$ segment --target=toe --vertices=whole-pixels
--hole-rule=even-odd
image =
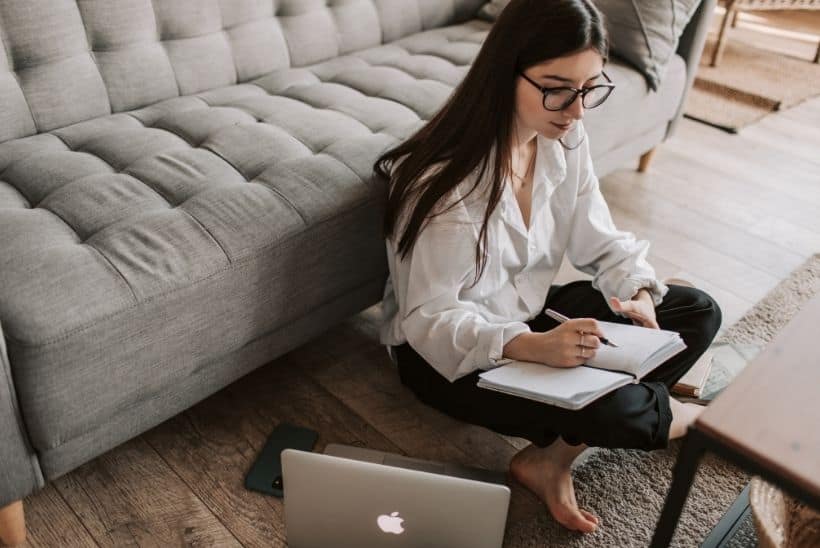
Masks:
[[[558,522],[567,528],[585,533],[593,532],[597,527],[597,523],[594,521],[588,518],[577,509],[562,509],[562,511],[555,512],[553,515]]]
[[[590,512],[586,511],[587,510],[580,509],[581,514],[588,520],[596,524],[597,525],[600,523],[599,518]]]
[[[579,512],[573,517],[573,523],[571,528],[584,533],[590,533],[596,530],[598,524],[589,519]]]

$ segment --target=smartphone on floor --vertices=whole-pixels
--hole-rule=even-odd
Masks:
[[[318,438],[318,433],[310,429],[286,423],[281,423],[273,431],[268,438],[262,450],[246,476],[245,481],[246,488],[252,490],[282,498],[284,487],[280,456],[284,449],[291,448],[306,451],[312,450]]]

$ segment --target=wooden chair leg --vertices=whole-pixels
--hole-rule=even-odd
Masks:
[[[657,148],[653,148],[645,153],[641,156],[639,161],[638,172],[642,173],[646,172]]]
[[[815,63],[820,63],[820,43],[819,41],[817,50],[815,56],[815,57],[813,61]]]
[[[738,22],[740,10],[735,10],[732,17],[731,22],[731,26],[732,28],[736,28]]]
[[[713,51],[712,57],[710,62],[710,66],[715,67],[719,62],[725,48],[727,37],[727,28],[731,19],[736,11],[738,11],[733,9],[734,0],[728,0],[726,3],[726,11],[722,20],[716,44]]]
[[[0,509],[0,544],[9,546],[13,546],[21,544],[25,541],[26,533],[24,513],[22,500],[18,500]]]

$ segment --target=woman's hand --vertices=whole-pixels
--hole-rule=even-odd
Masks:
[[[596,355],[596,351],[601,345],[599,337],[604,337],[597,320],[589,318],[577,318],[566,321],[554,329],[541,333],[525,333],[516,337],[505,345],[503,355],[511,359],[541,363],[552,366],[569,368],[584,364]]]
[[[622,313],[633,321],[633,324],[648,328],[659,329],[656,317],[654,303],[651,295],[646,289],[641,289],[633,299],[628,301],[620,301],[614,296],[610,298],[610,302],[614,311]]]

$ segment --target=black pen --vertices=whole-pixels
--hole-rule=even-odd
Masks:
[[[571,318],[569,318],[551,309],[548,308],[543,311],[546,315],[562,324]],[[613,347],[618,347],[618,345],[604,337],[599,337],[600,341],[604,344]]]

